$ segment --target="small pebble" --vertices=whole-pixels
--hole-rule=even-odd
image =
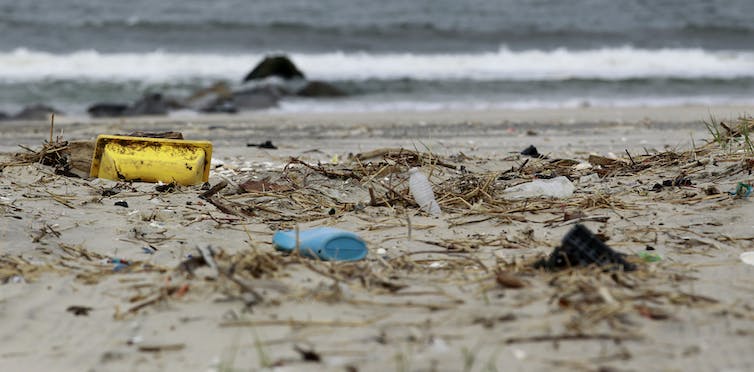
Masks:
[[[127,208],[129,207],[127,202],[120,200],[122,201],[117,201],[113,204],[116,206],[118,206],[122,207]]]

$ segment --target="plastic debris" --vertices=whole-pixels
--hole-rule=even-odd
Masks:
[[[749,252],[744,252],[740,254],[740,258],[743,263],[754,266],[754,251],[747,251]]]
[[[108,263],[113,264],[114,264],[113,271],[117,272],[122,270],[128,267],[130,264],[128,261],[117,258],[113,258],[108,260]]]
[[[595,264],[601,266],[605,266],[609,269],[614,270],[622,268],[625,271],[632,271],[636,269],[635,265],[625,260],[626,255],[615,251],[600,240],[587,228],[581,224],[577,224],[565,235],[560,246],[555,248],[548,257],[535,263],[535,267],[554,271],[571,267],[586,266]]]
[[[23,276],[19,275],[13,275],[6,280],[6,283],[21,284],[26,283],[26,282]]]
[[[550,179],[539,179],[526,183],[507,188],[503,192],[506,199],[520,199],[541,197],[562,198],[566,198],[572,196],[576,186],[566,177],[560,176]]]
[[[661,255],[655,253],[639,252],[638,255],[640,258],[646,262],[658,262],[662,260],[662,256],[659,256]]]
[[[339,229],[327,227],[321,227],[308,230],[301,231],[297,234],[296,230],[282,231],[278,231],[274,234],[272,242],[277,250],[292,253],[298,249],[301,256],[329,261],[353,261],[360,260],[366,257],[368,251],[365,242],[355,233]]]
[[[730,194],[740,198],[746,198],[750,196],[752,192],[752,185],[747,184],[745,183],[739,182],[736,187],[735,191],[731,192],[730,193]]]
[[[412,195],[417,203],[421,208],[423,210],[432,216],[437,216],[441,215],[441,210],[439,205],[436,200],[432,187],[427,178],[424,174],[420,172],[418,168],[411,168],[409,171],[410,176],[409,183],[409,188]]]
[[[582,162],[573,166],[573,169],[576,170],[584,170],[593,168],[592,164],[591,164],[588,162]]]
[[[101,135],[97,138],[89,176],[119,181],[161,182],[168,183],[174,182],[181,185],[193,185],[208,181],[212,149],[212,143],[205,141],[193,141],[164,138],[153,138],[122,136]]]
[[[590,173],[592,174],[581,176],[579,179],[579,183],[582,184],[586,184],[599,182],[600,179],[598,174],[596,173]]]

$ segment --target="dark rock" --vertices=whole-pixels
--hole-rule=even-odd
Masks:
[[[525,149],[520,152],[521,155],[527,156],[535,158],[539,158],[541,156],[536,147],[532,145],[530,145]]]
[[[0,110],[0,120],[5,120],[9,118],[9,115],[4,112],[1,112]]]
[[[247,142],[247,147],[256,147],[266,149],[277,149],[277,145],[276,147],[270,140],[265,140],[267,141],[258,144],[248,143]]]
[[[124,104],[114,103],[96,103],[87,109],[87,111],[92,117],[119,117],[123,116],[125,111],[128,109],[128,105]]]
[[[270,140],[268,140],[264,142],[260,144],[259,143],[259,148],[268,149],[277,149],[277,145],[276,147]]]
[[[90,311],[94,309],[92,307],[82,306],[72,305],[74,306],[70,306],[65,310],[76,316],[88,316]]]
[[[534,267],[543,268],[553,271],[574,267],[594,265],[604,266],[608,269],[616,270],[621,268],[625,271],[632,271],[636,269],[635,265],[625,260],[626,255],[615,251],[600,240],[589,230],[581,224],[577,224],[566,234],[562,241],[561,246],[554,249],[548,257],[535,263]]]
[[[136,102],[131,106],[124,110],[123,115],[126,116],[160,115],[166,115],[170,109],[174,107],[172,103],[165,99],[163,95],[159,93],[154,93],[146,95]]]
[[[341,97],[347,95],[344,91],[329,83],[320,81],[311,81],[305,86],[296,93],[298,96],[309,97]]]
[[[236,113],[238,110],[233,101],[233,94],[229,87],[224,82],[218,82],[209,87],[198,90],[183,102],[184,106],[200,112],[211,113]]]
[[[118,206],[126,208],[130,207],[126,201],[120,200],[121,201],[116,201],[114,204],[114,206]]]
[[[115,195],[121,192],[121,190],[117,188],[107,188],[109,189],[104,189],[101,194],[102,196],[107,197]]]
[[[18,113],[12,116],[11,119],[20,120],[49,120],[52,113],[59,114],[63,113],[52,107],[40,104],[36,104],[34,105],[26,106]]]
[[[277,106],[280,99],[284,94],[284,90],[279,87],[270,85],[255,88],[234,93],[232,103],[240,110],[252,110],[272,108]]]
[[[278,56],[267,56],[249,73],[244,77],[243,82],[254,80],[264,79],[270,77],[279,77],[285,79],[304,78],[304,75],[287,56],[280,55]]]
[[[158,192],[174,192],[176,188],[176,186],[175,182],[170,182],[172,183],[157,185],[154,189]]]
[[[205,113],[237,113],[239,110],[232,99],[227,100],[219,100],[215,102],[209,106],[201,109],[198,111]]]
[[[708,186],[708,187],[704,189],[705,194],[708,195],[715,195],[720,194],[720,191],[714,186]]]

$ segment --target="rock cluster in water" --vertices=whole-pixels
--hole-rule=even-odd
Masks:
[[[165,115],[172,111],[181,110],[189,110],[204,113],[222,113],[231,114],[241,111],[266,109],[277,107],[282,97],[322,98],[329,97],[333,98],[346,96],[347,92],[328,82],[313,80],[307,80],[305,75],[286,55],[274,55],[266,57],[260,62],[245,76],[236,88],[225,82],[217,82],[210,86],[197,90],[187,97],[171,97],[158,92],[148,92],[133,103],[117,102],[98,102],[89,106],[87,111],[90,116],[100,118],[112,117],[155,116]],[[48,120],[51,113],[62,114],[58,109],[45,105],[35,104],[26,107],[16,114],[0,113],[0,120]]]
[[[234,89],[228,83],[218,82],[210,86],[193,92],[190,96],[182,98],[168,97],[158,93],[150,93],[131,104],[105,102],[97,103],[89,107],[88,112],[92,117],[110,117],[156,115],[164,115],[173,110],[191,110],[204,113],[236,113],[240,111],[266,109],[276,107],[282,98],[288,96],[295,96],[312,98],[325,97],[341,97],[347,95],[345,91],[329,83],[321,81],[308,81],[302,71],[285,55],[274,55],[266,57],[260,62],[243,78],[240,86]]]

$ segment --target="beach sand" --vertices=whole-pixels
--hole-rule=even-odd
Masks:
[[[239,183],[251,178],[294,188],[236,195],[231,184],[216,197],[235,212],[228,215],[200,196],[200,186],[179,187],[173,192],[157,192],[154,184],[70,178],[39,164],[9,164],[0,172],[0,327],[0,370],[112,371],[251,370],[413,371],[652,370],[754,370],[754,319],[754,267],[742,263],[738,255],[752,249],[754,213],[749,199],[729,195],[739,182],[752,183],[751,168],[743,153],[706,144],[711,137],[702,120],[732,120],[751,109],[746,107],[663,107],[614,109],[588,108],[566,110],[374,113],[259,113],[236,116],[185,116],[107,120],[57,118],[54,132],[65,140],[92,140],[99,134],[126,133],[134,130],[179,131],[188,139],[213,141],[215,164],[209,183],[214,185],[225,179]],[[400,164],[385,161],[387,172],[371,178],[325,177],[324,172],[358,169],[354,154],[399,147],[435,155],[459,168],[425,166],[445,213],[434,219],[400,198],[386,206],[370,206],[369,186],[386,197],[385,184],[406,196],[406,175]],[[586,227],[607,237],[609,246],[632,256],[644,252],[661,255],[659,263],[635,259],[638,271],[622,273],[584,267],[555,273],[532,269],[527,264],[549,253],[576,222],[563,217],[581,212]],[[332,226],[356,232],[368,243],[368,259],[355,263],[327,263],[280,255],[270,244],[275,229]],[[568,198],[504,201],[502,189],[554,170],[575,177],[576,194]],[[48,123],[0,123],[0,163],[12,161],[19,144],[38,149],[49,134]],[[210,245],[223,272],[219,276],[205,265],[188,274],[180,264]],[[574,170],[573,163],[552,164],[551,159],[589,160],[605,165]],[[532,144],[549,159],[524,158],[517,153]],[[274,150],[245,146],[268,140],[280,147]],[[680,186],[654,187],[668,180],[682,181]],[[130,262],[118,272],[112,258]],[[597,180],[578,180],[593,173],[603,173]],[[116,187],[120,193],[103,197],[103,191]],[[290,162],[292,156],[313,168]],[[128,208],[113,205],[122,199]]]

